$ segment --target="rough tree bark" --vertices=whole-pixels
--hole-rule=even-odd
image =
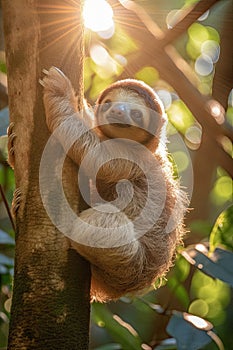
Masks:
[[[52,224],[46,213],[41,200],[39,188],[39,168],[41,156],[49,134],[46,126],[42,98],[42,89],[38,82],[42,68],[48,68],[52,65],[58,66],[69,76],[81,101],[83,96],[83,37],[81,21],[81,1],[43,0],[2,0],[9,89],[10,120],[14,122],[15,142],[15,170],[16,186],[21,192],[21,202],[16,218],[17,231],[16,237],[15,273],[8,350],[27,349],[73,349],[88,349],[89,319],[89,283],[90,275],[88,263],[69,248],[69,242]],[[67,158],[63,171],[63,185],[68,199],[73,209],[80,210],[80,204],[76,181],[77,175],[75,165]]]

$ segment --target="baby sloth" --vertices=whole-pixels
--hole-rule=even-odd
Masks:
[[[91,295],[93,300],[106,301],[118,298],[126,294],[141,294],[157,279],[165,275],[172,264],[177,244],[181,243],[183,232],[183,219],[186,208],[186,196],[180,189],[178,181],[173,178],[171,165],[167,155],[164,131],[166,124],[166,116],[161,102],[155,92],[143,82],[131,79],[122,80],[112,84],[102,92],[97,100],[93,118],[95,123],[91,128],[79,110],[74,91],[69,80],[59,69],[53,67],[46,71],[42,82],[44,93],[44,103],[48,128],[52,132],[59,127],[58,140],[67,149],[67,140],[71,137],[75,140],[68,151],[69,157],[84,170],[93,183],[92,200],[90,208],[80,213],[73,227],[71,245],[77,252],[90,261],[92,269]]]

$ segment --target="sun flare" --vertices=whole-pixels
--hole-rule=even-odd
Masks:
[[[114,26],[113,17],[113,11],[111,7],[107,2],[106,0],[85,0],[83,11],[84,24],[86,28],[90,29],[93,31],[97,32],[106,31],[113,27]]]

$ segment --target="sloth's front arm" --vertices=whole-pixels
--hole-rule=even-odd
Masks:
[[[83,158],[90,148],[93,148],[99,144],[99,139],[87,126],[82,118],[81,114],[78,110],[77,101],[75,94],[70,81],[60,70],[52,66],[48,71],[44,71],[45,73],[44,79],[40,81],[44,88],[43,93],[43,98],[46,116],[47,125],[51,133],[55,132],[55,136],[59,138],[59,140],[66,150],[67,144],[67,140],[73,139],[74,141],[72,146],[69,150],[69,156],[78,164],[80,164]]]
[[[98,174],[98,178],[106,181],[117,182],[122,179],[130,179],[133,165],[129,162],[124,167],[118,166],[119,160],[115,159],[114,172],[112,166],[112,162],[106,161],[113,158],[113,153],[117,156],[117,141],[112,147],[112,151],[106,146],[104,142],[100,142],[99,138],[96,134],[86,123],[78,109],[76,97],[70,81],[59,69],[52,67],[45,75],[42,81],[40,81],[44,88],[44,92],[43,97],[46,115],[46,121],[50,132],[55,134],[71,159],[78,165],[82,164],[90,177],[95,169],[99,169]],[[85,162],[82,160],[88,155]]]

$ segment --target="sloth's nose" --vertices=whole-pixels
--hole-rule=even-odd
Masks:
[[[127,112],[127,109],[125,103],[115,103],[112,107],[110,113],[111,116],[122,117],[126,116]]]

